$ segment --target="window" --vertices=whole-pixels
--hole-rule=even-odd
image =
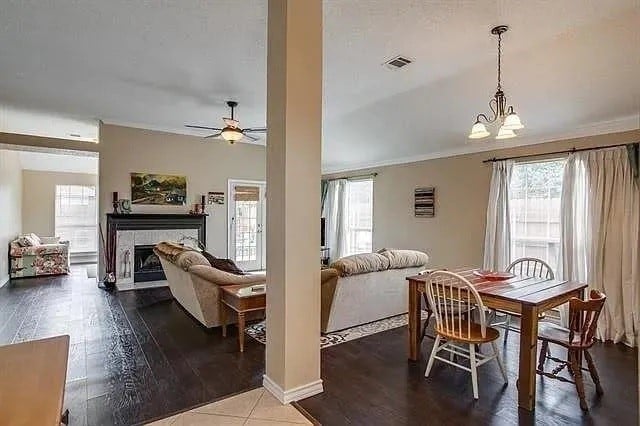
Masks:
[[[373,203],[373,179],[348,181],[346,188],[346,210],[348,222],[346,241],[347,255],[370,252],[372,251]]]
[[[55,234],[63,240],[67,240],[70,242],[69,249],[70,253],[92,253],[97,252],[97,221],[96,198],[95,186],[71,185],[56,185],[55,210]]]
[[[541,259],[548,263],[554,272],[558,271],[560,252],[560,202],[562,187],[563,172],[565,160],[553,160],[540,162],[522,163],[514,165],[510,185],[510,206],[512,228],[511,233],[511,261],[523,257],[533,257]]]

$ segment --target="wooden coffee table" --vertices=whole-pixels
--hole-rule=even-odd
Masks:
[[[232,309],[237,313],[238,327],[238,335],[240,352],[244,351],[245,314],[248,312],[257,311],[266,309],[266,287],[263,285],[255,285],[239,285],[221,286],[220,300],[221,306],[222,333],[225,338],[226,336],[227,311],[226,306]],[[261,287],[261,289],[256,291],[255,287]]]

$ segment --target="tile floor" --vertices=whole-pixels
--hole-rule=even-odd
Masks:
[[[289,404],[283,405],[264,388],[259,388],[247,392],[170,417],[148,424],[148,426],[168,426],[225,425],[266,426],[280,425],[287,426],[298,424],[312,425],[313,424],[295,408]]]

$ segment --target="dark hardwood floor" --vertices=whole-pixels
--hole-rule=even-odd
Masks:
[[[637,350],[620,345],[598,344],[591,350],[606,394],[599,399],[589,378],[585,379],[587,398],[592,410],[587,414],[582,414],[573,385],[554,380],[538,378],[536,411],[532,414],[517,408],[516,380],[518,353],[518,335],[512,332],[504,352],[509,376],[509,384],[504,386],[496,362],[489,363],[479,368],[479,401],[473,400],[470,374],[466,372],[436,361],[429,380],[424,378],[425,364],[434,340],[424,339],[421,362],[411,363],[407,360],[407,329],[403,327],[328,348],[322,351],[322,373],[325,393],[298,402],[304,409],[324,425],[508,425],[521,424],[566,425],[583,424],[606,425],[638,425]],[[557,356],[561,354],[559,347],[550,346]]]
[[[228,395],[260,386],[264,367],[264,346],[247,337],[244,354],[238,353],[234,327],[229,327],[230,337],[223,339],[219,330],[206,330],[173,301],[167,288],[111,293],[98,289],[94,280],[87,279],[83,269],[74,268],[71,276],[16,280],[0,289],[0,345],[62,334],[71,335],[71,342],[65,404],[71,410],[71,425],[121,425],[145,422],[216,400]],[[427,338],[423,344],[423,357],[419,363],[408,363],[406,356],[406,330],[402,327],[322,350],[322,373],[325,389],[323,394],[301,401],[299,405],[324,425],[362,425],[553,424],[633,425],[638,423],[636,350],[619,345],[596,345],[592,351],[605,391],[603,398],[597,398],[591,381],[586,379],[587,397],[592,410],[587,414],[581,413],[573,385],[538,378],[538,402],[535,414],[518,410],[515,385],[517,368],[517,334],[512,334],[504,352],[510,380],[506,387],[502,385],[497,365],[490,363],[479,369],[480,401],[473,402],[469,373],[437,363],[429,380],[423,377],[426,359],[433,342]]]
[[[98,289],[94,280],[88,279],[83,268],[74,268],[72,275],[15,280],[0,289],[0,345],[64,334],[71,335],[71,341],[65,403],[70,412],[70,425],[127,425],[148,421],[260,386],[264,369],[264,346],[251,339],[246,339],[245,353],[238,353],[235,327],[229,327],[229,337],[222,339],[220,330],[206,330],[173,301],[167,288],[111,293]]]

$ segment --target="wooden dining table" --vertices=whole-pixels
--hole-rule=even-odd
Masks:
[[[467,279],[476,289],[486,307],[500,311],[516,313],[521,315],[521,324],[519,349],[518,406],[532,412],[535,407],[536,381],[536,356],[539,314],[565,303],[572,297],[582,298],[586,284],[577,282],[555,279],[519,276],[503,281],[490,281],[474,274],[475,268],[461,268],[452,270]],[[407,277],[409,285],[408,309],[409,315],[409,360],[414,361],[420,360],[421,340],[421,294],[425,292],[429,273],[425,274]]]

